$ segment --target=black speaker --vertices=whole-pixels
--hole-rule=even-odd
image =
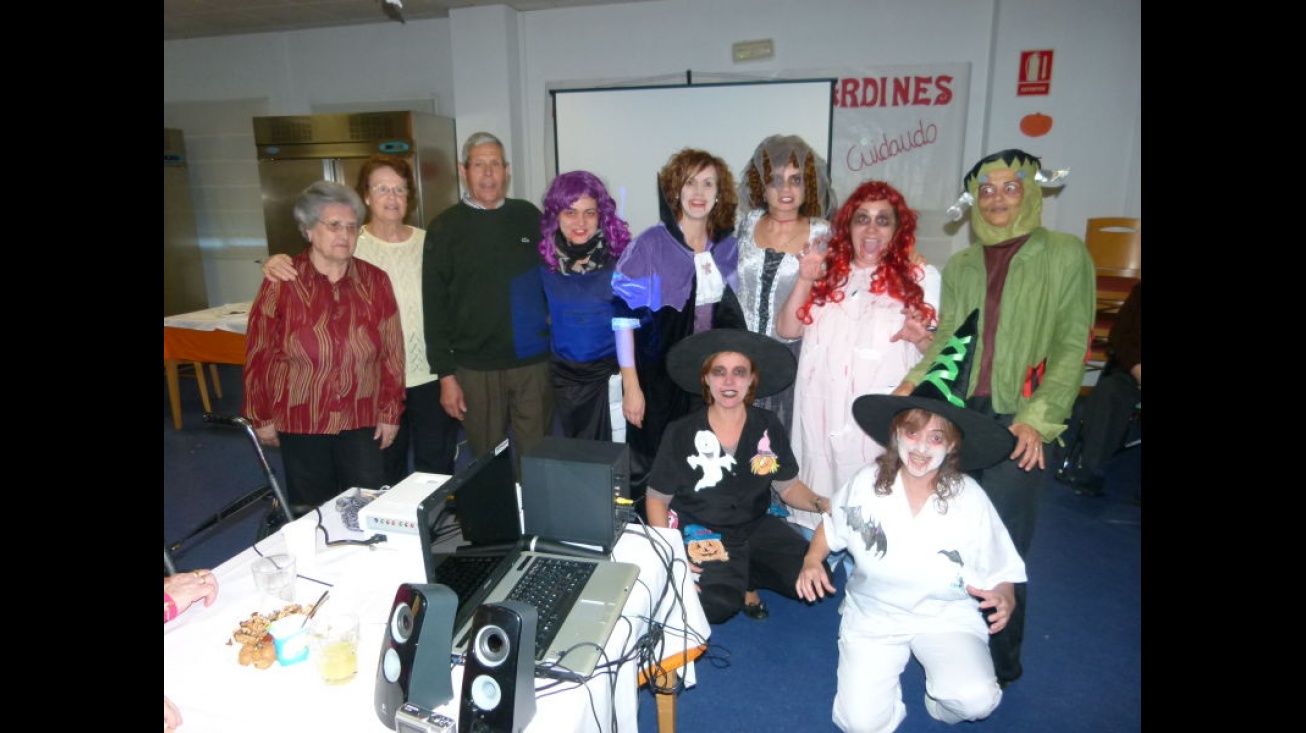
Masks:
[[[412,703],[429,711],[452,700],[451,661],[453,626],[458,600],[454,591],[441,584],[406,584],[399,585],[381,646],[376,677],[374,704],[379,719],[392,729],[396,728],[395,714],[404,703]]]
[[[547,436],[522,457],[522,493],[523,533],[553,540],[574,542],[601,547],[605,553],[610,552],[618,539],[623,526],[616,512],[616,500],[630,498],[630,450],[624,443]]]
[[[534,660],[538,612],[534,606],[518,601],[503,601],[479,606],[473,616],[471,640],[468,645],[463,674],[458,733],[519,733],[535,715]]]

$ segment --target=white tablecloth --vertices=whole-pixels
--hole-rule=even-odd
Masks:
[[[253,301],[238,303],[233,303],[198,311],[164,317],[164,327],[180,328],[203,331],[225,330],[240,334],[246,334],[248,315]]]
[[[295,601],[310,605],[331,583],[329,605],[355,610],[360,617],[359,674],[352,682],[331,688],[322,683],[311,660],[286,667],[276,664],[264,670],[238,664],[239,646],[229,639],[241,620],[262,609],[248,566],[258,554],[251,547],[213,570],[221,587],[213,607],[194,606],[164,627],[164,691],[181,710],[185,733],[285,733],[289,731],[360,733],[389,731],[376,715],[373,704],[377,663],[386,623],[399,584],[425,580],[405,576],[412,564],[396,561],[401,544],[389,549],[348,546],[326,548],[319,532],[316,566],[311,573],[300,569]],[[615,547],[612,559],[635,563],[641,568],[640,579],[622,614],[630,623],[619,625],[605,649],[610,660],[628,653],[654,620],[666,626],[657,658],[669,659],[705,643],[710,631],[688,574],[683,545],[676,531],[630,526]],[[638,730],[637,707],[641,698],[652,699],[637,690],[638,664],[633,661],[620,666],[615,686],[608,674],[596,674],[585,687],[537,678],[537,711],[526,733],[556,733],[560,731],[612,731],[613,722],[622,733]],[[452,667],[453,700],[438,711],[456,720],[463,667]],[[285,551],[285,538],[280,531],[257,545],[263,555]],[[695,683],[693,664],[681,670],[687,685]],[[328,518],[327,525],[335,540],[343,528]],[[663,589],[670,576],[676,589]],[[323,516],[333,513],[328,504]]]

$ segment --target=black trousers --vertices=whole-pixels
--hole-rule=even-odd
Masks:
[[[379,488],[385,483],[382,452],[378,441],[374,439],[375,427],[365,427],[334,434],[311,434],[279,433],[288,497],[292,504],[317,506],[335,498],[340,493],[350,488]]]
[[[756,522],[741,528],[719,529],[729,559],[723,562],[704,563],[699,581],[701,604],[709,623],[724,623],[741,610],[746,590],[764,588],[798,601],[796,582],[802,567],[808,543],[793,525],[779,517],[767,514]]]
[[[441,390],[439,379],[405,390],[405,407],[395,439],[389,448],[383,451],[385,466],[385,482],[393,486],[415,471],[450,475],[454,474],[458,432],[462,424],[447,414],[440,402]],[[410,449],[412,460],[410,469]]]
[[[1034,533],[1040,501],[1046,479],[1047,468],[1028,471],[1021,469],[1017,462],[1008,458],[995,465],[970,474],[986,492],[1003,522],[1020,556],[1026,561]],[[997,678],[1001,682],[1012,682],[1024,673],[1020,659],[1027,604],[1027,583],[1015,584],[1016,606],[1006,627],[1000,632],[989,637],[990,650]],[[972,397],[967,402],[967,406],[1009,428],[1013,421],[1013,415],[1000,415],[994,412],[990,397]]]

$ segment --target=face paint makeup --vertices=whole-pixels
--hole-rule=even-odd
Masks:
[[[716,356],[706,378],[711,393],[716,403],[726,407],[742,403],[753,380],[752,364],[746,355],[733,352],[722,352]]]
[[[938,469],[946,458],[949,447],[943,432],[939,427],[940,418],[936,415],[932,417],[929,423],[920,432],[903,429],[898,432],[898,454],[904,469],[911,475],[918,478],[923,477]]]

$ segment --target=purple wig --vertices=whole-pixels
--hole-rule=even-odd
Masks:
[[[617,216],[615,202],[597,176],[587,171],[574,171],[558,175],[550,185],[545,195],[541,225],[542,238],[538,246],[538,250],[549,269],[557,271],[558,263],[553,238],[558,229],[558,216],[581,197],[588,195],[597,202],[599,217],[598,230],[602,235],[614,261],[621,255],[631,238],[627,223]]]

